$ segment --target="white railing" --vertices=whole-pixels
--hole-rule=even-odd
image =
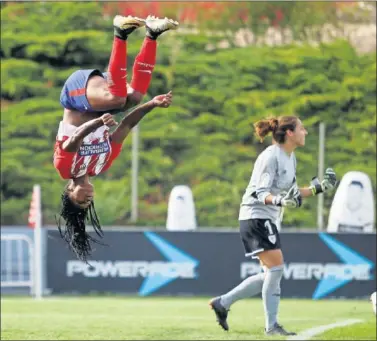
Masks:
[[[34,248],[33,241],[28,237],[22,234],[9,234],[5,235],[1,235],[1,287],[29,287],[31,296],[33,293],[35,288],[34,263]]]
[[[43,295],[43,285],[42,281],[43,271],[42,242],[42,219],[41,196],[41,189],[39,184],[33,185],[33,191],[29,214],[29,227],[33,227],[34,242],[31,238],[20,233],[14,233],[1,235],[1,287],[30,287],[30,292],[35,298],[40,299]],[[29,275],[28,280],[25,275],[27,272]],[[24,255],[24,250],[28,253],[27,255]],[[26,267],[28,267],[28,273]]]

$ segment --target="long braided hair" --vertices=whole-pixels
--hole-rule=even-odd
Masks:
[[[94,230],[99,237],[102,238],[104,234],[101,228],[100,222],[95,209],[93,200],[88,208],[82,208],[76,205],[69,197],[67,191],[64,191],[61,197],[62,203],[62,208],[56,221],[60,235],[68,244],[69,248],[74,252],[79,259],[87,263],[87,258],[91,255],[92,247],[90,241],[98,244],[105,245],[88,234],[86,230],[86,222],[89,222],[93,226]],[[62,224],[62,218],[66,222]]]

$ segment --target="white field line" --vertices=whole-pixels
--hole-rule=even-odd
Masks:
[[[346,326],[362,322],[364,320],[356,319],[350,319],[346,320],[334,323],[333,324],[323,325],[305,330],[301,332],[297,335],[289,337],[287,340],[308,340],[311,338],[328,330],[339,327]]]

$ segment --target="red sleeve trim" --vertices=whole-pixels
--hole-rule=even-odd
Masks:
[[[71,173],[71,169],[74,157],[75,157],[76,152],[68,152],[63,150],[61,146],[64,141],[56,141],[54,149],[54,166],[60,175],[62,179],[71,179],[72,177]]]

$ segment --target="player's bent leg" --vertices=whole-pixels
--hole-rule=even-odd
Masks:
[[[80,70],[73,73],[67,80],[62,90],[60,101],[64,108],[71,110],[76,110],[83,113],[119,109],[125,106],[127,95],[127,41],[128,35],[138,28],[145,25],[145,20],[133,16],[124,17],[119,15],[114,17],[113,23],[114,35],[112,50],[109,65],[109,69],[107,75],[102,73],[98,70]]]
[[[145,20],[140,18],[129,16],[126,17],[118,15],[113,18],[114,36],[112,50],[109,63],[107,80],[109,92],[115,96],[120,97],[127,97],[127,39],[129,35],[137,29],[145,25]]]
[[[149,15],[145,21],[146,29],[146,36],[141,47],[139,54],[136,56],[133,68],[133,75],[130,86],[133,92],[127,94],[131,96],[130,102],[137,104],[140,103],[143,96],[147,91],[151,82],[153,71],[156,63],[157,39],[161,34],[169,30],[174,30],[178,28],[178,22],[167,18],[162,19]]]
[[[107,74],[100,74],[104,77],[92,77],[88,82],[86,91],[88,100],[93,110],[98,111],[103,111],[123,108],[125,106],[127,98],[127,39],[129,35],[137,29],[145,25],[145,20],[143,19],[131,16],[123,17],[125,16],[116,15],[113,20],[114,36],[112,50]]]
[[[220,303],[225,309],[229,310],[231,306],[236,302],[243,299],[252,297],[256,295],[261,293],[265,276],[264,271],[259,273],[255,274],[244,279],[240,284],[225,294],[221,295]]]

